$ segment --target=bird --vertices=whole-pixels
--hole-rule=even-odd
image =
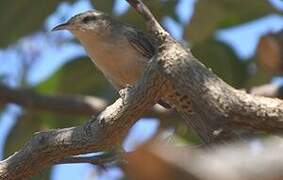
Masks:
[[[124,88],[128,85],[135,85],[140,78],[146,66],[155,53],[155,48],[151,42],[148,34],[136,28],[135,27],[119,21],[106,13],[96,10],[91,10],[78,14],[72,17],[66,22],[58,25],[53,28],[52,31],[67,30],[71,32],[79,41],[83,46],[92,61],[104,75],[108,81],[112,84],[115,89],[119,90]],[[162,101],[158,103],[167,108],[171,107],[166,103]]]

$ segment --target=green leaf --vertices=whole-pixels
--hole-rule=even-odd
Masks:
[[[104,76],[94,65],[89,58],[85,57],[82,57],[75,59],[66,64],[61,68],[47,80],[39,84],[36,88],[39,92],[43,93],[52,94],[74,94],[93,95],[110,99],[116,94],[116,90],[111,86]]]
[[[43,0],[0,0],[0,36],[1,34],[0,48],[6,47],[11,44],[14,43],[22,37],[32,33],[40,29],[47,18],[52,12],[54,12],[58,4],[62,2],[61,0],[47,0],[49,1]],[[72,2],[75,0],[67,0]]]
[[[14,126],[9,133],[9,134],[6,140],[4,151],[4,156],[7,157],[20,149],[24,144],[24,143],[28,141],[34,133],[39,131],[41,128],[41,121],[37,118],[39,118],[36,114],[32,113],[24,113],[26,114],[22,114],[17,117],[16,122]]]
[[[42,114],[37,115],[34,113],[25,113],[17,117],[16,122],[14,126],[9,133],[4,146],[4,157],[9,157],[7,156],[11,155],[20,149],[32,136],[35,133],[47,128],[43,126],[41,119],[42,115]],[[37,174],[37,175],[30,178],[32,180],[36,180],[49,179],[51,174],[51,168],[47,168]]]
[[[38,173],[38,174],[30,178],[30,180],[47,180],[51,178],[51,168],[45,168],[45,169],[39,172]]]
[[[39,84],[35,89],[36,90],[44,94],[82,94],[102,96],[110,98],[114,96],[114,90],[107,81],[104,77],[101,72],[97,70],[92,62],[86,57],[82,57],[74,60],[66,64],[47,80]],[[76,117],[72,116],[62,115],[47,113],[39,113],[35,111],[30,110],[25,112],[23,115],[19,116],[15,125],[10,132],[5,145],[5,156],[12,154],[16,151],[36,132],[48,129],[54,128],[58,128],[74,126],[82,124],[86,119],[86,117]]]
[[[197,43],[204,40],[212,37],[218,28],[229,27],[250,21],[251,21],[264,16],[270,13],[274,13],[279,12],[266,0],[241,0],[243,1],[235,0],[198,0],[195,7],[195,12],[190,23],[187,26],[185,31],[187,39],[188,39],[194,43]]]
[[[144,2],[149,8],[159,22],[161,22],[163,18],[167,16],[171,17],[178,22],[179,20],[177,14],[176,16],[175,8],[179,1],[179,0],[162,1],[150,0],[145,0]],[[119,19],[121,19],[121,21],[128,23],[137,27],[141,29],[145,30],[145,23],[143,19],[140,16],[133,8],[129,8],[129,10],[125,13],[120,16]]]
[[[226,82],[231,85],[238,88],[243,87],[245,80],[248,76],[247,71],[247,64],[245,61],[241,61],[236,55],[234,51],[227,45],[226,44],[213,39],[212,39],[205,41],[198,44],[192,48],[192,53],[209,68],[211,68],[214,73],[215,73]]]
[[[91,1],[95,8],[95,9],[111,14],[113,10],[116,0],[107,1],[103,0],[93,0]]]
[[[271,74],[266,72],[262,67],[258,66],[256,66],[256,73],[252,75],[248,78],[247,77],[246,87],[249,88],[265,84],[270,83],[271,78],[272,80],[272,76]]]

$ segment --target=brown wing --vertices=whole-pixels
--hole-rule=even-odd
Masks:
[[[154,51],[155,51],[154,47],[150,41],[146,34],[138,30],[131,27],[127,27],[127,31],[124,32],[127,34],[125,34],[128,39],[128,40],[132,46],[133,47],[144,56],[148,58],[149,59],[154,55]]]
[[[153,46],[148,37],[146,34],[138,30],[131,27],[126,27],[129,28],[125,32],[128,39],[128,40],[132,46],[133,47],[144,56],[149,60],[153,57],[155,50],[154,46]],[[159,100],[158,103],[159,104],[165,108],[168,109],[172,108],[171,107],[169,104],[162,100]]]

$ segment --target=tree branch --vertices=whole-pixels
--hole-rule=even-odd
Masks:
[[[153,106],[160,97],[166,85],[163,80],[156,72],[153,67],[149,67],[145,73],[145,78],[139,81],[138,86],[131,88],[129,87],[121,92],[121,98],[117,100],[114,104],[108,107],[95,118],[89,121],[82,126],[49,131],[47,132],[40,132],[36,134],[16,153],[4,160],[0,162],[0,179],[23,179],[36,173],[46,167],[61,161],[70,156],[92,152],[109,151],[115,150],[119,146],[126,135],[128,130],[143,113],[148,109]]]
[[[243,92],[236,90],[224,82],[195,58],[189,50],[187,50],[167,33],[159,26],[151,26],[147,25],[148,30],[152,32],[155,31],[156,36],[152,37],[156,43],[157,49],[157,54],[154,60],[158,65],[158,70],[166,77],[168,84],[166,98],[170,103],[176,105],[178,109],[184,116],[191,127],[193,127],[206,143],[218,142],[226,142],[232,140],[239,139],[240,137],[237,131],[237,127],[248,128],[274,133],[281,133],[283,125],[283,110],[282,101],[260,97],[254,97]],[[149,16],[142,16],[146,22],[152,22],[157,20],[148,19]],[[147,10],[140,10],[143,6],[139,6],[139,13],[147,13]],[[193,115],[198,120],[194,122]],[[140,0],[134,0],[135,3]],[[154,18],[152,15],[150,18]],[[157,36],[161,34],[163,36]]]
[[[205,143],[212,144],[210,143],[228,142],[239,138],[237,132],[238,128],[249,128],[274,133],[283,133],[283,110],[282,101],[274,99],[252,96],[240,91],[236,90],[229,86],[203,65],[187,50],[186,50],[176,41],[159,25],[149,26],[150,22],[157,21],[149,18],[155,18],[152,16],[144,16],[147,23],[149,31],[154,32],[153,39],[156,45],[156,54],[146,68],[142,77],[134,87],[129,87],[121,91],[121,98],[117,100],[114,104],[108,107],[95,118],[82,126],[38,133],[19,151],[5,160],[0,162],[0,179],[21,179],[32,175],[41,170],[45,167],[60,161],[70,156],[91,152],[110,151],[119,146],[129,129],[144,112],[150,108],[161,98],[167,100],[179,110],[184,116],[189,125],[195,129]],[[146,6],[139,6],[139,13],[149,13],[145,10],[141,10]],[[132,0],[132,5],[136,3],[140,4],[140,0]]]
[[[53,112],[62,114],[85,115],[90,115],[98,113],[106,107],[107,103],[105,100],[96,97],[86,96],[68,96],[64,95],[58,96],[51,96],[41,95],[37,93],[30,90],[18,90],[10,88],[4,85],[0,85],[0,104],[13,103],[23,106],[28,109],[36,110],[38,111]]]
[[[105,100],[97,97],[91,96],[69,95],[60,95],[52,96],[44,95],[31,91],[33,90],[15,89],[11,88],[0,83],[0,105],[4,105],[8,103],[14,103],[23,107],[29,110],[43,112],[47,112],[59,114],[73,115],[82,116],[90,116],[98,113],[105,109],[109,103]],[[174,110],[166,110],[155,106],[146,112],[145,117],[154,117],[163,120],[169,120],[176,118],[177,114]]]

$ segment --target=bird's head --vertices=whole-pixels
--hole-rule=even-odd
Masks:
[[[87,33],[94,34],[92,33],[98,34],[102,34],[106,32],[108,28],[114,24],[114,20],[111,17],[104,13],[96,10],[91,10],[83,13],[78,14],[72,17],[66,22],[58,25],[51,30],[53,31],[64,30],[68,30],[72,32],[74,34]]]

